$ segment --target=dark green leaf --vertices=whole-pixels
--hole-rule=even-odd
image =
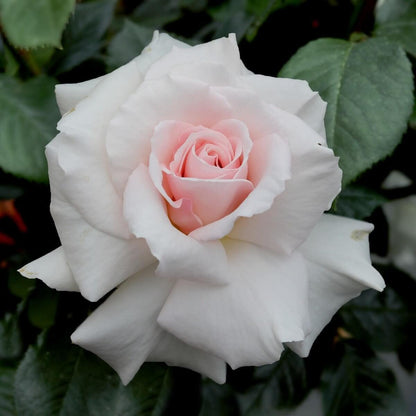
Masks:
[[[212,25],[212,38],[218,38],[224,36],[228,36],[229,33],[235,33],[238,40],[242,39],[254,21],[254,16],[246,11],[246,0],[230,0],[221,4],[217,7],[211,10],[211,15],[214,21]]]
[[[198,416],[238,416],[239,414],[237,401],[234,393],[231,387],[227,384],[221,385],[205,380],[202,385],[202,406]]]
[[[409,335],[410,324],[412,320],[416,320],[416,310],[410,310],[399,295],[391,287],[386,287],[384,291],[380,293],[373,290],[368,290],[362,293],[359,297],[352,300],[341,309],[341,316],[345,323],[347,331],[351,333],[375,350],[382,351],[394,351],[405,342]]]
[[[42,181],[47,181],[47,167],[44,152],[45,145],[53,138],[56,133],[55,127],[59,117],[54,95],[54,80],[46,77],[38,77],[25,83],[21,83],[10,77],[0,74],[0,165],[5,171],[31,180]]]
[[[8,280],[8,286],[10,293],[24,300],[33,289],[36,285],[36,281],[33,279],[28,279],[24,277],[14,270],[9,273]]]
[[[413,0],[378,0],[375,10],[376,23],[382,23],[399,18],[407,13],[411,9],[413,4]]]
[[[93,355],[67,343],[66,335],[44,334],[39,339],[37,345],[29,348],[17,371],[15,381],[15,401],[19,416],[77,416],[81,415],[96,416],[163,416],[171,387],[170,373],[166,366],[155,364],[145,364],[128,386],[122,386],[118,376],[106,364]]]
[[[110,71],[120,66],[125,64],[140,54],[144,47],[151,41],[153,33],[152,29],[136,24],[125,18],[122,29],[111,41],[108,47],[108,52],[107,65]]]
[[[406,128],[413,104],[413,84],[411,66],[403,50],[397,45],[380,38],[357,43],[334,39],[321,39],[311,42],[297,52],[281,71],[280,76],[308,80],[312,89],[319,92],[328,105],[325,121],[329,145],[340,158],[340,165],[343,171],[343,181],[346,185],[374,164],[389,155],[399,143]]]
[[[20,48],[34,48],[47,45],[60,47],[60,43],[61,35],[68,20],[71,12],[75,4],[75,0],[13,0],[0,0],[0,14],[3,28],[8,38],[13,45]]]
[[[414,1],[396,0],[386,0],[377,8],[376,19],[376,27],[374,35],[378,37],[384,37],[392,41],[398,42],[406,51],[415,56],[416,56],[416,4]]]
[[[42,286],[33,291],[28,301],[28,310],[27,308],[28,317],[31,323],[38,328],[43,329],[49,328],[54,324],[58,303],[58,292]]]
[[[22,335],[20,330],[18,321],[19,319],[18,313],[13,314],[7,314],[0,322],[0,359],[5,361],[14,360],[18,358],[22,355],[23,350]]]
[[[257,31],[270,15],[277,10],[289,6],[293,6],[298,5],[304,2],[306,0],[246,0],[246,4],[247,12],[255,16],[255,18],[251,26],[246,35],[247,39],[250,41],[254,39],[257,34]]]
[[[337,198],[334,213],[338,215],[359,219],[363,219],[369,217],[376,208],[383,204],[386,200],[383,196],[370,189],[358,186],[350,185],[343,189]]]
[[[416,100],[415,103],[412,114],[409,120],[409,123],[411,128],[416,130]]]
[[[16,369],[7,367],[0,366],[0,414],[3,416],[17,416],[17,414],[14,403],[13,388],[14,377]]]
[[[168,23],[177,20],[183,15],[180,6],[180,1],[174,0],[145,0],[135,9],[132,15],[135,19],[139,23],[153,29],[159,29]],[[162,9],[164,13],[160,13]]]
[[[273,410],[280,408],[286,408],[298,405],[306,396],[310,389],[307,381],[304,360],[288,349],[277,363],[256,368],[254,373],[255,383],[249,391],[243,395],[239,396],[240,402],[244,415],[253,416],[262,416],[268,414]]]
[[[322,383],[323,405],[326,416],[338,416],[342,415],[355,416],[405,416],[407,413],[393,373],[382,360],[378,358],[370,351],[356,348],[351,345],[344,343],[338,347],[343,350],[338,362],[323,372]]]
[[[5,64],[5,72],[7,75],[14,76],[18,72],[19,68],[19,64],[13,55],[11,51],[7,45],[3,45],[4,50]]]
[[[0,200],[3,200],[14,199],[22,195],[24,191],[20,187],[9,184],[1,184],[0,187]]]
[[[63,52],[57,55],[57,61],[52,69],[57,73],[60,73],[68,71],[98,53],[103,45],[103,37],[109,27],[112,20],[116,0],[98,0],[96,1],[77,4],[74,15],[71,18],[63,36]]]

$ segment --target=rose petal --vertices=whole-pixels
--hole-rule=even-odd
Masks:
[[[363,289],[372,288],[381,291],[385,286],[384,281],[378,272],[371,265],[368,242],[368,236],[373,228],[371,224],[351,219],[329,215],[324,215],[314,228],[306,241],[299,249],[307,260],[307,267],[309,278],[309,303],[312,331],[304,341],[287,344],[288,346],[300,355],[304,356],[308,354],[315,339],[339,308],[351,299],[359,295]]]
[[[152,253],[160,261],[156,273],[166,277],[207,281],[213,283],[224,283],[228,280],[227,269],[227,260],[224,249],[220,241],[200,242],[184,234],[172,225],[167,215],[165,202],[160,194],[153,185],[147,169],[144,165],[140,165],[131,175],[127,184],[124,197],[124,214],[129,224],[131,231],[136,237],[145,239]]]
[[[291,163],[289,149],[285,141],[281,140],[277,135],[270,135],[254,141],[248,162],[249,163],[250,181],[256,186],[247,197],[233,212],[217,221],[196,229],[190,233],[190,236],[201,241],[208,241],[222,238],[230,233],[238,218],[237,224],[241,221],[240,217],[250,217],[268,210],[271,207],[276,196],[281,194],[285,188],[285,183],[290,177],[290,165]]]
[[[166,180],[176,200],[185,199],[192,201],[192,209],[196,216],[205,224],[211,223],[226,216],[236,209],[246,198],[253,189],[253,185],[250,181],[239,179],[229,180],[223,179],[215,180],[201,180],[190,178],[180,178],[174,175],[166,175]],[[168,206],[168,212],[170,213],[175,210],[175,206]],[[182,223],[175,223],[180,229]],[[185,217],[183,221],[187,221]]]
[[[25,265],[25,266],[18,270],[24,277],[32,279],[36,278],[41,280],[48,286],[54,289],[68,291],[80,291],[66,260],[62,247],[58,247],[58,248],[39,258]]]
[[[269,108],[256,100],[255,96],[240,110],[243,93],[230,88],[221,88],[222,93],[226,95],[227,99],[236,111],[242,111],[247,120],[245,120],[254,142],[257,134],[261,134],[270,130],[276,130],[280,136],[286,138],[292,157],[291,173],[293,177],[285,183],[285,189],[274,202],[270,209],[258,215],[248,218],[240,218],[230,234],[232,238],[255,243],[275,251],[289,253],[302,243],[325,210],[329,209],[331,203],[340,190],[342,173],[338,166],[338,159],[334,156],[332,151],[323,145],[324,140],[320,136],[297,117],[274,107]],[[258,111],[262,111],[268,118],[261,126],[255,125]]]
[[[226,38],[221,38],[189,48],[185,49],[172,48],[171,52],[166,54],[152,65],[149,69],[146,75],[146,80],[160,78],[171,72],[172,68],[180,66],[186,67],[188,64],[192,64],[196,62],[206,62],[223,65],[230,72],[234,74],[243,74],[248,72],[241,61],[238,47],[235,35],[231,34]]]
[[[239,84],[254,92],[265,101],[301,118],[305,123],[319,134],[322,138],[326,138],[324,119],[327,104],[322,100],[317,92],[312,91],[307,82],[302,80],[283,78],[277,78],[254,74],[251,74],[239,77]]]
[[[90,94],[97,84],[105,78],[113,76],[111,73],[103,76],[79,83],[67,84],[62,84],[56,85],[55,92],[58,105],[62,115],[74,109],[79,102]],[[166,53],[171,50],[173,46],[181,48],[188,48],[188,45],[173,38],[166,34],[161,34],[157,31],[155,31],[151,42],[143,51],[140,55],[133,60],[139,72],[143,75],[145,74],[150,65]]]
[[[51,195],[51,212],[65,253],[65,257],[83,296],[92,301],[97,300],[132,274],[148,266],[156,261],[144,240],[132,239],[120,239],[100,231],[89,225],[76,209],[67,201],[61,190],[64,173],[58,164],[58,142],[55,142],[47,147],[50,177]],[[51,279],[50,286],[57,285]]]
[[[228,285],[219,286],[181,280],[175,286],[164,305],[158,318],[158,322],[163,328],[188,344],[224,359],[233,368],[246,365],[261,365],[277,361],[283,349],[282,343],[304,339],[305,331],[309,331],[307,296],[307,276],[302,256],[296,253],[291,256],[280,256],[251,244],[229,240],[225,240],[230,272],[230,281]]]
[[[117,371],[125,385],[130,381],[145,361],[163,361],[173,365],[178,365],[192,369],[205,375],[220,383],[225,382],[225,362],[203,351],[187,345],[173,336],[167,333],[157,324],[156,319],[165,299],[173,285],[172,281],[158,277],[154,273],[154,267],[152,266],[128,280],[122,285],[91,315],[81,325],[71,336],[73,342],[98,355]]]
[[[107,151],[113,182],[117,190],[123,190],[130,174],[140,163],[149,164],[150,140],[153,135],[155,127],[162,121],[169,120],[180,120],[180,122],[196,126],[201,125],[208,127],[227,117],[230,112],[228,103],[222,96],[212,92],[210,87],[200,82],[167,77],[159,80],[144,83],[121,107],[108,126],[106,140]]]
[[[105,75],[102,77],[98,77],[93,79],[78,83],[70,84],[59,84],[55,86],[55,91],[57,103],[60,111],[61,115],[74,110],[76,105],[83,99],[88,96],[91,92],[102,79],[104,77],[109,75]]]
[[[299,249],[308,260],[321,265],[328,269],[347,276],[368,287],[381,291],[386,286],[378,271],[371,266],[371,262],[369,250],[368,236],[374,227],[372,224],[348,218],[333,215],[325,214],[313,229],[308,238]]]
[[[135,87],[140,83],[141,79],[135,64],[131,62],[115,71],[108,77],[102,80],[94,89],[91,94],[79,103],[76,110],[64,116],[58,124],[58,129],[62,132],[51,143],[59,142],[58,153],[58,163],[65,173],[60,188],[68,200],[93,227],[104,232],[120,237],[128,238],[129,234],[127,226],[122,215],[122,202],[112,185],[108,170],[103,139],[109,119]],[[105,107],[101,104],[105,102]]]

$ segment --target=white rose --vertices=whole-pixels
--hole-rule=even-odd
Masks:
[[[254,75],[243,66],[234,35],[193,47],[156,33],[150,45],[133,61],[106,76],[79,84],[56,86],[57,100],[63,116],[57,127],[60,132],[47,148],[52,199],[51,210],[63,246],[20,269],[23,276],[40,278],[51,287],[61,290],[79,290],[88,300],[95,301],[117,286],[116,290],[72,335],[73,342],[99,355],[117,371],[125,384],[130,381],[144,361],[160,361],[190,368],[220,382],[225,382],[227,362],[233,368],[271,363],[279,359],[285,345],[305,357],[315,338],[341,305],[370,286],[381,291],[385,283],[370,263],[367,237],[372,228],[371,224],[324,214],[340,189],[341,172],[332,151],[326,147],[324,124],[325,102],[303,81]]]
[[[416,279],[416,195],[412,195],[391,201],[383,205],[383,210],[387,218],[389,229],[389,246],[388,257],[397,267]],[[397,171],[392,171],[383,184],[383,188],[390,189],[404,187],[412,185],[412,181],[404,175]]]

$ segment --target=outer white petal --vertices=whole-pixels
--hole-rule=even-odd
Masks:
[[[327,104],[322,100],[317,92],[312,91],[307,82],[302,80],[283,78],[277,78],[255,74],[251,74],[240,77],[239,81],[241,85],[259,95],[263,100],[276,106],[281,109],[286,111],[299,117],[322,137],[326,137],[324,118]]]
[[[285,182],[285,190],[276,197],[271,208],[264,212],[249,218],[239,218],[230,234],[231,238],[254,243],[278,252],[290,253],[304,241],[325,210],[329,209],[332,201],[341,189],[341,179],[342,173],[338,166],[338,159],[334,156],[333,152],[324,145],[325,140],[296,116],[264,102],[251,93],[231,88],[215,88],[224,94],[234,110],[246,123],[252,137],[260,137],[274,132],[287,141],[292,156],[291,173],[291,178]],[[247,97],[243,107],[241,104],[243,96]],[[263,123],[257,121],[262,119]]]
[[[109,75],[104,75],[106,76],[98,77],[93,79],[78,83],[70,84],[59,84],[55,86],[55,91],[57,103],[60,111],[61,115],[63,115],[68,112],[74,110],[76,105],[83,99],[88,96],[91,92],[102,79]]]
[[[173,47],[171,52],[166,54],[154,63],[149,69],[146,75],[146,79],[157,79],[171,72],[173,68],[177,67],[177,73],[180,73],[180,67],[184,67],[186,72],[187,65],[197,62],[205,62],[222,65],[230,72],[234,74],[247,74],[248,72],[241,61],[235,35],[231,34],[226,38],[222,38],[188,48],[181,48]]]
[[[60,84],[56,86],[55,90],[57,102],[62,115],[74,109],[79,102],[88,96],[100,81],[113,75],[111,73],[100,77],[79,83],[69,84]],[[140,55],[134,59],[138,71],[144,76],[148,68],[159,58],[171,50],[173,46],[180,48],[188,48],[188,45],[173,38],[166,34],[159,34],[159,32],[155,31],[151,43],[146,47],[144,49]]]
[[[288,346],[300,355],[305,356],[307,355],[315,339],[339,308],[351,299],[359,295],[361,291],[370,288],[382,291],[385,285],[381,275],[372,267],[369,254],[368,237],[373,228],[371,224],[347,218],[329,215],[323,215],[321,220],[312,231],[311,235],[299,249],[307,260],[307,266],[309,278],[309,303],[312,332],[302,342],[289,343]]]
[[[213,283],[223,283],[228,280],[227,265],[227,260],[223,246],[220,241],[200,242],[184,234],[172,225],[167,215],[166,203],[151,181],[147,167],[140,165],[130,176],[124,195],[124,214],[134,235],[138,238],[144,238],[149,246],[152,254],[160,261],[156,273],[163,276],[178,279],[186,279],[207,281]]]
[[[168,298],[157,320],[162,327],[187,343],[222,358],[234,368],[247,365],[262,365],[278,360],[283,349],[282,343],[304,339],[309,325],[307,309],[307,276],[302,256],[296,252],[290,256],[278,256],[271,252],[252,244],[225,239],[231,279],[229,284],[221,286],[181,280],[175,286]]]
[[[79,291],[79,289],[66,260],[62,247],[58,247],[58,248],[43,256],[29,263],[17,271],[19,271],[25,278],[37,278],[41,280],[50,287],[58,290],[69,291]]]
[[[47,151],[49,166],[51,193],[51,211],[65,253],[65,257],[80,290],[83,296],[92,301],[97,300],[128,277],[140,270],[155,262],[155,258],[151,254],[145,241],[134,238],[130,239],[121,239],[102,232],[92,227],[66,199],[60,190],[64,174],[58,163],[57,157],[58,153],[57,142],[48,147]]]
[[[154,267],[150,267],[126,281],[74,332],[71,338],[73,342],[98,355],[116,370],[125,385],[132,379],[144,361],[164,361],[170,364],[183,366],[202,373],[220,383],[225,382],[225,362],[203,351],[189,346],[167,333],[157,324],[156,319],[163,304],[173,284],[170,280],[158,277],[154,273]]]
[[[112,72],[111,77],[104,78],[94,89],[91,94],[79,103],[74,111],[64,116],[58,124],[58,128],[61,132],[47,147],[56,145],[58,153],[58,164],[65,173],[59,186],[66,198],[92,226],[104,232],[120,237],[128,238],[129,234],[127,227],[122,215],[122,202],[112,184],[108,169],[105,151],[105,134],[108,122],[114,113],[141,81],[140,75],[136,68],[135,64],[132,62]]]

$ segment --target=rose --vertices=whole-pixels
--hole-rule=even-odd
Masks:
[[[383,210],[387,218],[389,231],[389,240],[388,259],[397,267],[416,279],[416,194],[412,195],[387,202],[383,206]],[[412,186],[412,181],[405,175],[397,171],[392,171],[383,184],[383,188],[390,189]]]
[[[367,236],[373,226],[367,223],[323,214],[339,191],[341,175],[334,153],[326,147],[324,123],[325,102],[303,81],[253,75],[241,63],[234,35],[192,48],[157,32],[149,46],[133,61],[106,76],[78,84],[56,86],[57,100],[63,116],[58,125],[59,135],[46,147],[52,196],[51,210],[63,246],[20,269],[24,276],[41,278],[47,285],[62,290],[79,290],[88,300],[95,301],[117,286],[116,290],[74,333],[71,340],[103,358],[118,372],[124,383],[129,382],[144,361],[161,361],[194,369],[221,383],[225,381],[226,362],[233,366],[260,365],[277,361],[285,345],[302,355],[307,355],[314,339],[340,306],[369,286],[381,290],[385,283],[370,263]]]

